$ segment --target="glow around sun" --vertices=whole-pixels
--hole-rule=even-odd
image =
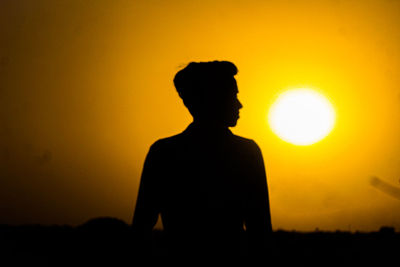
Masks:
[[[280,95],[271,107],[268,114],[268,122],[273,132],[285,141],[297,145],[305,146],[313,144],[319,141],[328,135],[334,127],[335,119],[335,114],[334,109],[330,102],[322,94],[310,89],[294,89],[286,91]]]

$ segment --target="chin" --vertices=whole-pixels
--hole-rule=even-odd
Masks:
[[[237,125],[237,120],[232,120],[234,121],[229,121],[227,124],[228,127],[233,127]]]

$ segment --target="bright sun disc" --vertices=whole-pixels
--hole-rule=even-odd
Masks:
[[[319,141],[329,134],[334,125],[335,119],[335,113],[332,105],[324,96],[310,89],[292,89],[281,94],[271,107],[268,114],[268,122],[274,133],[278,135],[283,140],[296,145],[304,145],[302,146],[313,144]]]

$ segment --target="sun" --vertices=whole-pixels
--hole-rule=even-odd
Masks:
[[[272,131],[285,141],[297,145],[304,146],[313,144],[321,140],[329,134],[334,127],[335,119],[335,113],[332,105],[327,98],[314,90],[304,88],[299,89],[294,89],[286,91],[280,95],[271,107],[268,113],[268,121]]]

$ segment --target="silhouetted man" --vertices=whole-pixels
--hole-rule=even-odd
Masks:
[[[256,143],[252,140],[234,135],[228,128],[236,125],[242,106],[237,97],[238,90],[236,81],[234,77],[237,73],[237,68],[233,63],[224,61],[193,62],[177,73],[174,79],[175,87],[194,120],[182,133],[156,141],[151,147],[145,161],[132,225],[135,233],[145,240],[151,239],[151,233],[160,213],[166,236],[169,253],[175,259],[185,259],[194,262],[199,260],[216,259],[224,261],[236,260],[248,253],[251,257],[262,255],[269,235],[272,231],[265,169],[261,152]]]

